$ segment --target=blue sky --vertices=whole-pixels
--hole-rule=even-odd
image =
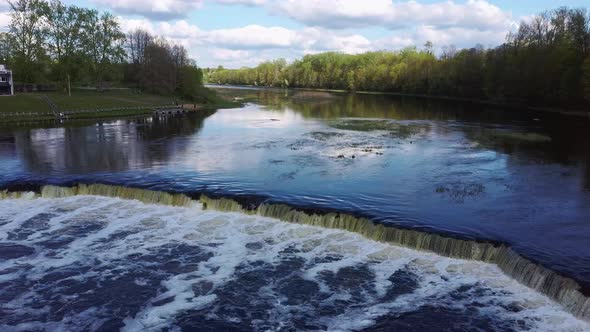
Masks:
[[[430,39],[437,48],[449,45],[468,47],[478,44],[491,47],[501,43],[509,31],[517,29],[519,21],[539,12],[563,6],[590,8],[590,2],[579,0],[557,1],[545,0],[423,0],[207,0],[64,0],[64,2],[116,13],[124,30],[131,30],[139,27],[184,45],[201,66],[214,66],[221,65],[234,68],[254,65],[262,61],[283,57],[290,61],[308,54],[326,51],[335,51],[351,53],[385,49],[398,49],[413,45],[420,46]],[[8,24],[7,0],[0,0],[0,29]]]

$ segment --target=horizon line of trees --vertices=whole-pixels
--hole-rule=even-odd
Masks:
[[[460,50],[452,46],[444,47],[438,56],[433,51],[433,43],[427,42],[422,49],[410,47],[397,51],[378,51],[354,55],[335,52],[329,52],[306,56],[289,64],[283,59],[265,62],[254,68],[228,69],[221,67],[205,70],[206,80],[210,83],[275,87],[285,87],[388,92],[479,99],[511,104],[522,104],[537,106],[578,108],[590,106],[590,13],[585,9],[562,8],[544,12],[521,24],[517,32],[508,35],[504,44],[494,48],[485,49],[482,45]]]
[[[145,92],[168,95],[175,94],[188,99],[196,99],[203,91],[203,73],[189,56],[185,47],[139,29],[125,34],[116,18],[113,14],[66,4],[59,0],[7,0],[10,7],[10,22],[8,32],[0,32],[0,63],[7,64],[13,71],[15,83],[53,83],[64,89],[71,83],[87,86],[96,86],[99,91],[109,84],[120,84],[133,87]]]

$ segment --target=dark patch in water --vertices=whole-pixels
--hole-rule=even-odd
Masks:
[[[198,283],[193,285],[192,288],[195,295],[196,296],[202,296],[210,294],[210,293],[213,289],[214,285],[212,282],[206,281],[202,281]]]
[[[129,258],[142,262],[148,266],[153,266],[163,272],[171,274],[182,274],[197,271],[198,269],[199,262],[206,261],[214,255],[211,252],[205,251],[201,248],[197,246],[192,246],[185,244],[168,244],[160,247],[150,249],[150,254],[146,255],[133,255]]]
[[[251,146],[250,147],[250,148],[255,149],[272,149],[277,147],[277,145],[281,142],[277,141],[267,141],[269,142],[264,142],[255,144]]]
[[[277,177],[281,180],[291,180],[295,179],[295,178],[298,173],[298,171],[291,171],[293,172],[289,172],[281,174]]]
[[[123,320],[128,317],[134,317],[150,300],[165,290],[161,282],[172,276],[197,270],[199,262],[209,259],[213,255],[197,247],[171,244],[150,249],[150,255],[129,255],[125,260],[115,260],[106,265],[100,265],[100,261],[95,261],[95,265],[82,266],[76,265],[53,270],[38,281],[25,278],[18,278],[0,285],[0,301],[7,302],[31,292],[35,293],[34,298],[26,298],[25,306],[39,308],[48,307],[48,312],[35,315],[34,319],[46,322],[58,322],[71,315],[95,308],[101,308],[101,312],[97,315],[97,319],[103,318],[108,320],[100,326],[103,331],[117,330],[124,326]],[[32,319],[24,310],[7,310],[8,315],[0,316],[0,324],[18,324]],[[154,305],[163,305],[171,299],[167,298],[154,303]]]
[[[362,297],[364,292],[371,293],[375,293],[373,286],[375,276],[374,274],[367,265],[359,265],[352,267],[345,267],[340,269],[335,273],[331,271],[324,271],[320,272],[321,279],[326,282],[331,289],[348,291],[355,297]]]
[[[211,317],[208,312],[208,310],[202,310],[198,311],[190,311],[182,315],[178,316],[175,325],[179,326],[183,332],[220,332],[218,331],[237,332],[251,331],[253,330],[251,326],[246,326],[242,323],[227,321],[221,318]]]
[[[288,148],[291,150],[295,151],[303,149],[305,147],[313,146],[317,143],[312,140],[308,139],[299,139],[292,143],[287,145],[287,149]]]
[[[455,309],[430,305],[425,305],[414,311],[398,314],[387,315],[378,319],[375,325],[362,331],[367,332],[380,332],[393,331],[416,332],[436,332],[451,331],[455,332],[464,331],[483,331],[506,332],[530,330],[523,321],[515,320],[510,320],[481,313],[477,308],[459,309]]]
[[[35,243],[48,249],[61,249],[66,248],[69,244],[78,239],[99,231],[103,229],[108,224],[104,221],[88,220],[77,220],[74,222],[68,223],[66,226],[46,235],[49,239]],[[58,253],[51,253],[47,256],[52,256]]]
[[[102,242],[107,243],[116,241],[121,240],[127,237],[136,233],[136,231],[130,230],[122,230],[124,231],[119,231],[114,233],[109,236],[110,237],[101,241]]]
[[[386,294],[382,300],[387,301],[391,301],[395,300],[399,296],[411,293],[419,288],[418,276],[406,268],[407,269],[401,269],[392,274],[388,279],[392,284],[388,289]]]
[[[341,256],[328,255],[328,256],[313,257],[309,264],[311,266],[317,265],[318,264],[329,263],[339,261],[343,259],[343,257]]]
[[[332,139],[344,137],[345,136],[343,133],[333,132],[313,132],[309,133],[309,136],[319,141],[327,141]]]
[[[7,260],[32,255],[35,251],[35,249],[27,246],[11,243],[0,243],[0,260]]]
[[[465,300],[472,298],[476,299],[485,296],[502,296],[511,295],[505,291],[504,293],[495,291],[489,288],[483,286],[479,283],[474,284],[469,284],[463,285],[458,288],[452,292],[448,295],[452,301],[456,301]]]
[[[283,254],[287,258],[275,265],[260,261],[238,266],[232,279],[221,287],[212,291],[218,297],[211,310],[189,312],[177,318],[177,324],[183,327],[196,327],[198,322],[207,327],[218,326],[223,329],[228,325],[230,330],[267,330],[271,328],[268,322],[277,300],[275,294],[278,293],[286,297],[286,303],[292,305],[317,301],[319,287],[313,282],[304,280],[298,276],[305,262],[303,259],[290,256],[287,250]],[[205,283],[200,283],[193,286],[193,290],[197,296],[209,294],[213,285]],[[239,324],[230,323],[237,320]],[[323,298],[327,297],[324,293]]]
[[[14,231],[8,233],[8,240],[16,241],[20,241],[25,240],[31,235],[37,232],[45,230],[49,228],[49,221],[57,215],[47,213],[41,213],[34,216],[22,223],[21,227]]]
[[[464,202],[468,198],[475,198],[485,194],[485,187],[482,183],[468,182],[463,182],[460,181],[456,182],[440,185],[436,187],[435,192],[441,194],[445,195],[455,202],[460,203]]]
[[[310,300],[317,296],[319,292],[319,288],[318,284],[312,281],[306,280],[298,276],[294,276],[294,277],[286,279],[280,282],[278,286],[278,292],[287,298],[286,303],[288,305],[301,305],[306,304]]]
[[[264,246],[264,244],[259,242],[256,242],[252,243],[248,243],[244,246],[248,249],[253,250],[259,250],[263,248]]]
[[[383,136],[387,138],[398,139],[407,139],[419,133],[424,129],[428,129],[429,125],[412,123],[408,124],[401,123],[390,120],[356,120],[342,120],[331,123],[331,126],[337,129],[345,130],[366,132],[375,131],[387,131],[389,132]]]
[[[175,298],[175,296],[171,296],[166,298],[165,298],[161,300],[153,302],[152,305],[153,306],[157,307],[158,306],[162,306],[169,303],[173,302]]]

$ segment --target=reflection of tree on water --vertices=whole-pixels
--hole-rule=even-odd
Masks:
[[[195,134],[202,128],[204,119],[213,112],[204,112],[183,116],[175,116],[159,118],[155,117],[131,120],[121,120],[103,123],[98,123],[88,126],[21,130],[14,133],[16,150],[20,157],[26,170],[36,172],[47,173],[65,171],[69,173],[115,172],[138,168],[148,168],[156,164],[166,163],[176,154],[184,152],[188,146],[189,142],[185,137]]]
[[[293,110],[308,118],[330,118],[350,117],[385,118],[399,120],[459,120],[463,121],[492,123],[515,119],[530,119],[530,115],[525,112],[505,112],[493,107],[459,102],[387,95],[354,93],[323,92],[299,90],[259,89],[216,89],[222,95],[241,98],[242,100],[255,102],[265,106],[270,110],[277,111]]]
[[[220,89],[222,94],[239,97],[266,106],[267,110],[279,112],[295,111],[306,118],[325,119],[356,118],[373,118],[401,120],[428,120],[445,122],[431,128],[441,135],[459,130],[463,132],[468,140],[480,147],[509,155],[512,161],[525,160],[543,163],[558,163],[563,165],[580,167],[584,177],[584,187],[590,189],[590,152],[586,150],[590,143],[590,138],[587,134],[590,126],[588,120],[547,113],[536,113],[508,110],[501,110],[490,106],[468,103],[386,95],[374,95],[343,93],[333,93],[327,98],[328,92],[316,93],[304,93],[298,90],[258,89],[241,90],[237,89]],[[456,126],[447,121],[458,121],[461,125]],[[545,136],[551,140],[543,140]],[[501,136],[497,133],[507,133]]]

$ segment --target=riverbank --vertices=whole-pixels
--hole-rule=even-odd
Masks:
[[[21,94],[13,96],[2,97],[0,109],[0,123],[28,122],[41,121],[50,121],[59,118],[75,119],[108,118],[147,115],[153,113],[157,109],[185,105],[189,105],[190,111],[206,110],[239,107],[239,103],[215,97],[210,100],[195,102],[180,99],[173,96],[163,96],[139,93],[129,89],[120,89],[101,92],[84,90],[74,90],[71,96],[58,92]]]
[[[435,100],[468,103],[496,107],[504,109],[517,110],[523,110],[537,112],[542,112],[567,115],[577,117],[590,118],[590,111],[561,109],[557,108],[542,107],[528,106],[520,104],[515,104],[486,100],[455,97],[417,94],[402,93],[371,91],[357,91],[353,92],[345,90],[333,89],[292,88],[286,88],[287,90],[302,91],[311,91],[337,93],[352,93],[368,95],[378,95],[415,98]],[[285,90],[285,88],[265,87],[249,85],[232,85],[206,84],[207,87],[212,88],[230,88],[234,87],[239,88],[260,89]]]

